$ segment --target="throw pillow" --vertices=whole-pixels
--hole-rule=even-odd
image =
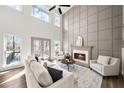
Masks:
[[[39,61],[39,59],[36,55],[35,58],[38,63]]]
[[[53,82],[55,82],[62,78],[63,76],[63,71],[49,67],[47,67],[47,69],[52,78]]]
[[[37,62],[31,62],[31,65],[30,66],[33,73],[35,77],[39,84],[43,87],[47,87],[53,83],[52,79],[49,73],[45,67],[41,64]]]
[[[39,63],[45,67],[46,69],[47,67],[47,62],[46,62],[42,60],[40,60]]]
[[[115,58],[111,57],[111,59],[109,63],[109,64],[113,64],[117,62],[120,62],[120,59],[119,58]]]
[[[99,58],[98,56],[97,62],[104,65],[108,65],[110,60],[110,57],[109,56],[105,56],[99,55]]]

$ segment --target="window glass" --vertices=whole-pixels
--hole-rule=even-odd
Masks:
[[[44,52],[43,55],[44,59],[48,59],[49,58],[49,54],[50,48],[49,50],[50,44],[49,45],[50,42],[46,40],[44,40],[43,45]]]
[[[22,8],[24,8],[20,5],[8,5],[8,7],[9,7],[16,10],[21,11],[22,11]]]
[[[42,6],[34,5],[33,6],[33,16],[34,16],[46,22],[49,22],[49,15],[46,11],[42,9]]]
[[[4,61],[4,66],[6,66],[10,64],[14,64],[22,62],[21,61],[21,50],[22,38],[20,36],[16,36],[11,34],[6,34],[4,37],[4,57],[5,63]]]
[[[55,26],[60,27],[60,16],[56,14],[55,15]]]
[[[60,41],[54,41],[54,46],[55,54],[55,58],[57,56],[60,50]]]

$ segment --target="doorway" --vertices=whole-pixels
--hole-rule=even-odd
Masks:
[[[31,40],[31,52],[32,56],[40,58],[44,60],[49,60],[51,57],[51,40],[50,39],[40,38],[32,37]]]

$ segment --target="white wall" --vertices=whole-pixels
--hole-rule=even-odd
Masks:
[[[30,16],[31,10],[31,6],[24,6],[24,10],[23,12],[19,12],[7,7],[8,6],[0,6],[0,67],[3,63],[3,34],[5,33],[9,33],[17,35],[19,35],[23,38],[22,51],[22,59],[23,63],[25,59],[28,55],[31,55],[31,38],[32,36],[35,37],[47,38],[51,39],[51,46],[52,44],[51,51],[51,55],[53,58],[54,54],[54,40],[60,40],[61,42],[61,37],[62,39],[60,28],[58,28],[55,26],[51,24],[43,22],[42,21],[38,19],[33,17],[34,16]]]

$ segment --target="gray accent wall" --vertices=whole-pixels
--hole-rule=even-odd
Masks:
[[[77,5],[73,7],[61,17],[63,17],[63,50],[66,51],[70,51],[71,53],[71,46],[75,46],[77,38],[78,35],[82,36],[84,40],[84,46],[93,46],[92,53],[92,59],[96,59],[99,54],[104,55],[117,57],[121,58],[121,49],[122,31],[122,6],[120,5],[92,5]]]

